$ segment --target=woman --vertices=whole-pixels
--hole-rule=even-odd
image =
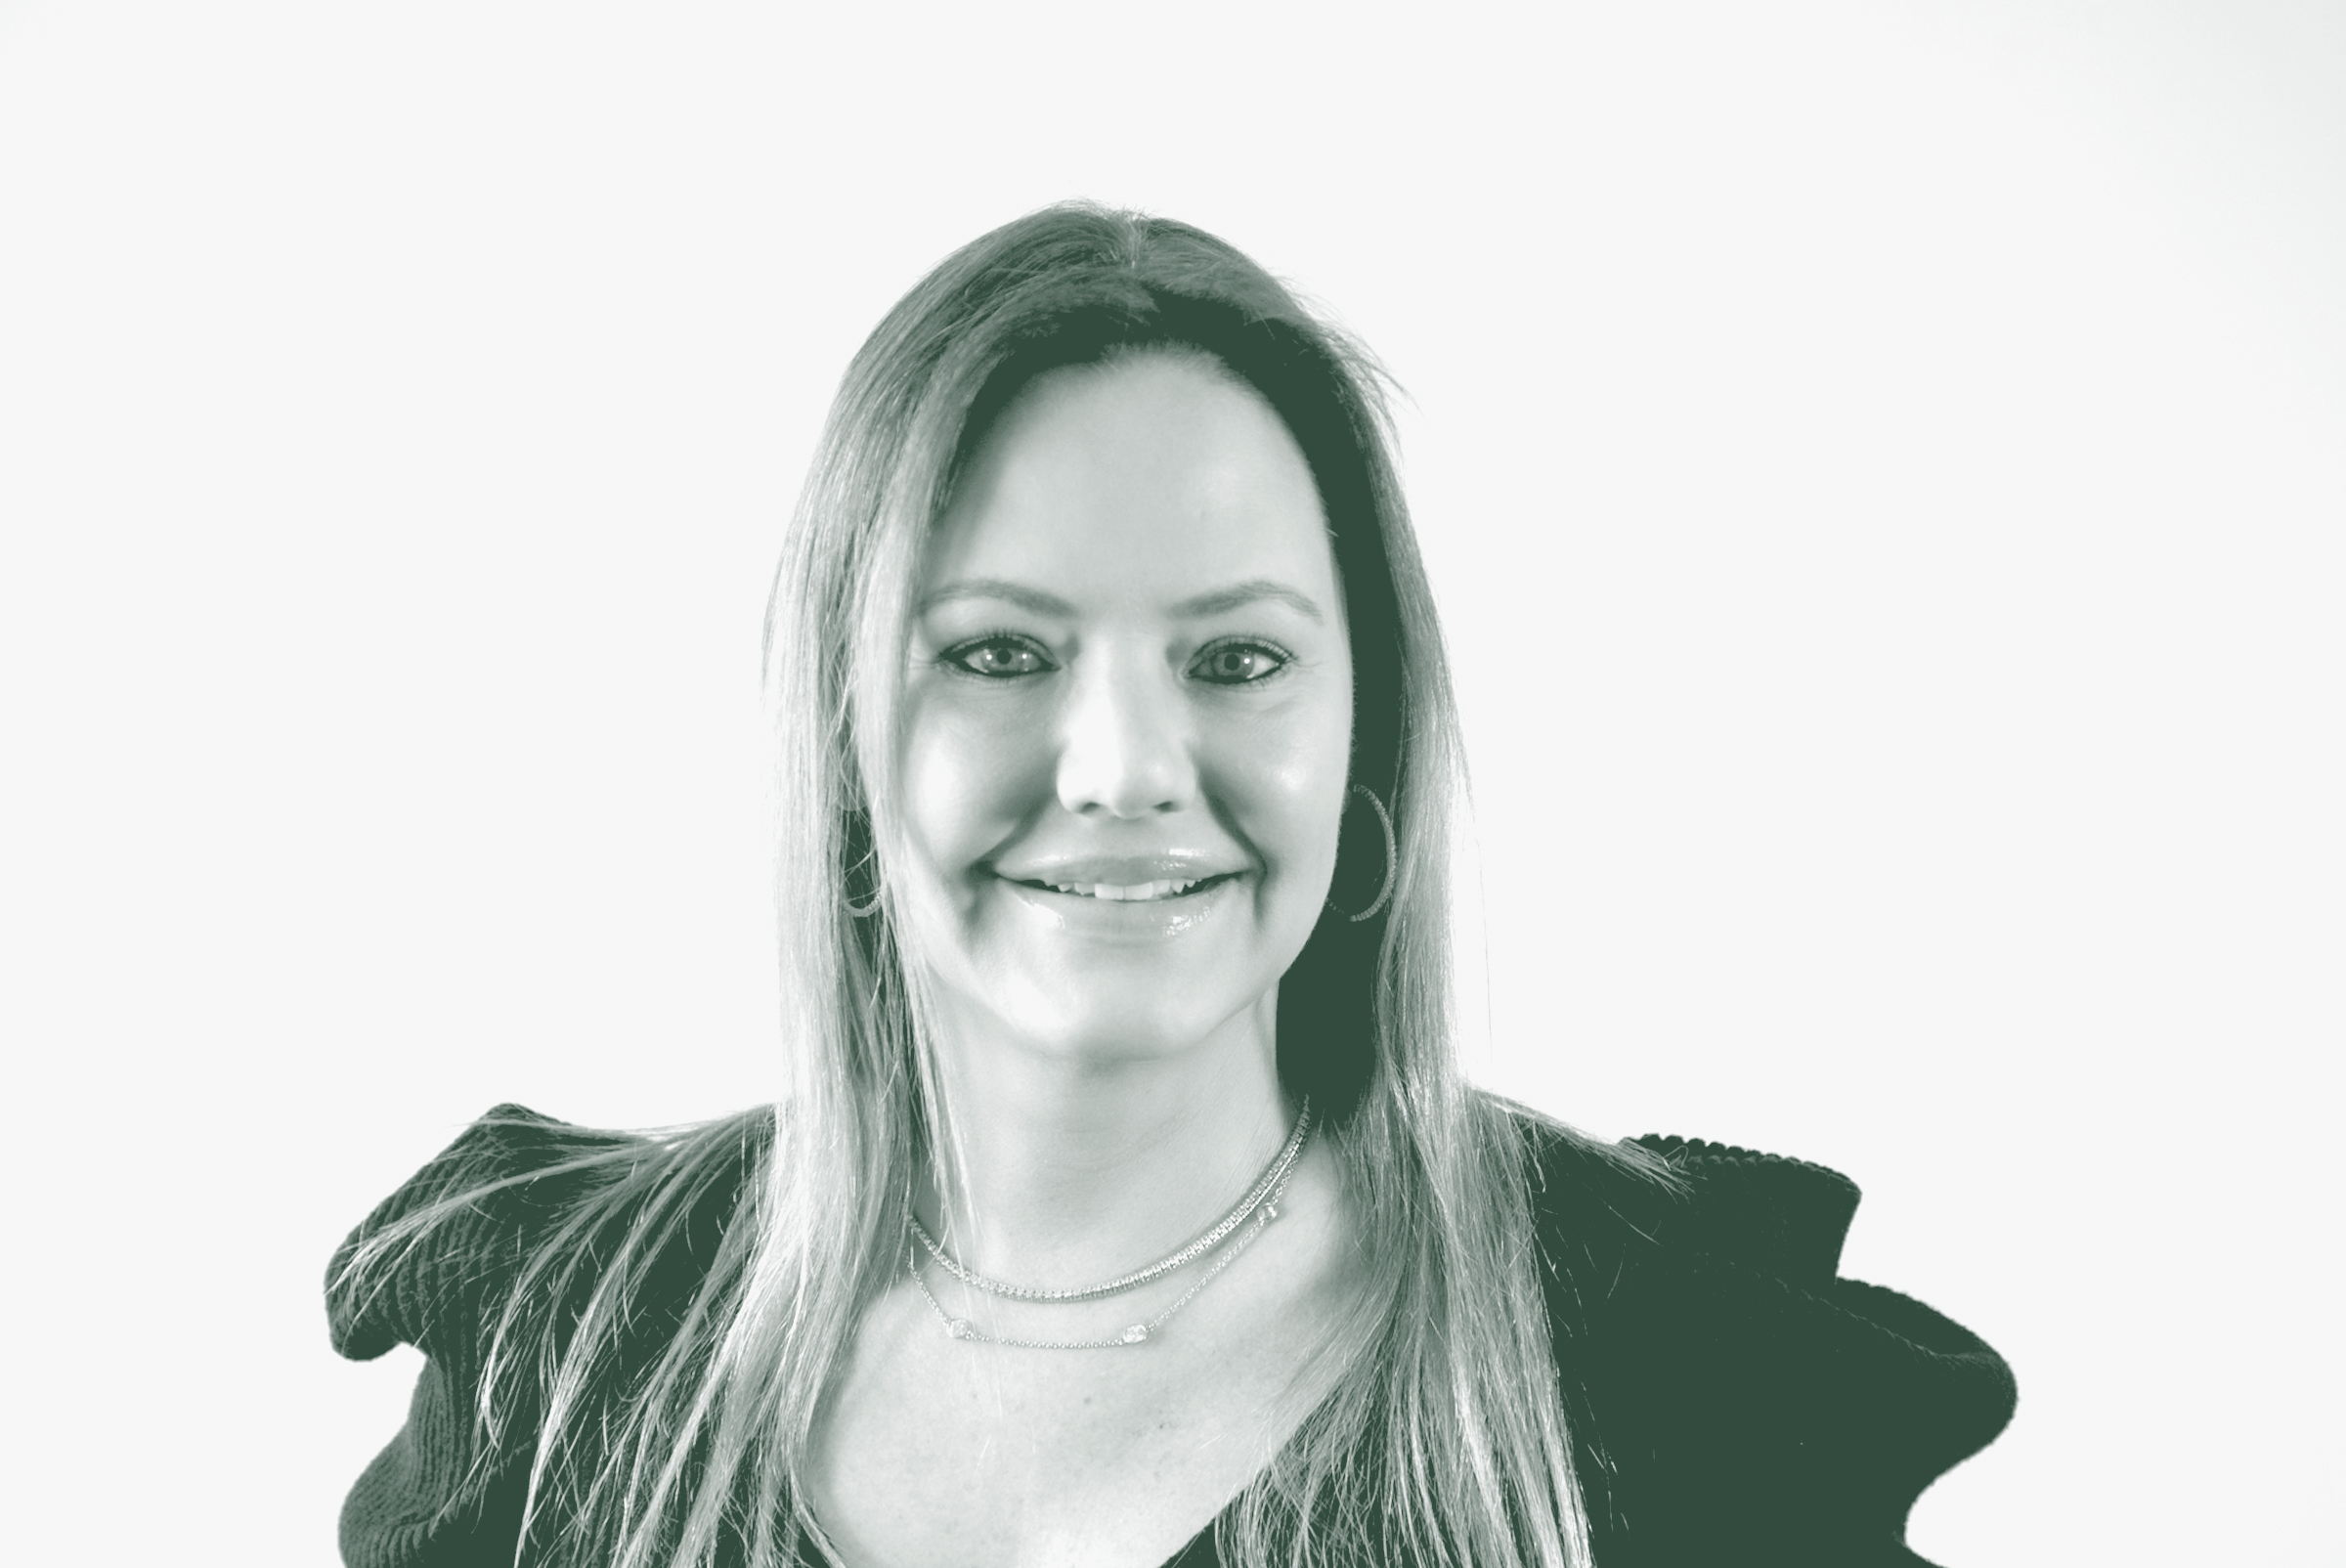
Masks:
[[[1230,246],[1182,225],[1070,204],[1016,221],[950,257],[887,318],[850,367],[787,546],[767,629],[782,759],[780,897],[793,1077],[781,1105],[671,1135],[589,1133],[509,1106],[485,1117],[355,1232],[328,1279],[337,1347],[362,1358],[407,1340],[429,1355],[409,1425],[353,1491],[342,1530],[349,1563],[1008,1565],[1905,1563],[1904,1511],[1930,1479],[2001,1429],[2013,1387],[1995,1353],[1924,1306],[1833,1276],[1855,1189],[1821,1168],[1675,1140],[1604,1147],[1461,1084],[1449,1036],[1444,847],[1459,769],[1444,657],[1367,361]]]

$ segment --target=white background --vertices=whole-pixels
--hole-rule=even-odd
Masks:
[[[12,1561],[329,1563],[339,1495],[399,1420],[413,1361],[347,1366],[326,1350],[318,1278],[341,1233],[476,1112],[504,1098],[587,1123],[641,1124],[714,1114],[763,1096],[772,1039],[756,644],[776,538],[838,372],[886,306],[951,246],[1070,194],[1143,205],[1220,232],[1333,308],[1405,384],[1408,474],[1455,652],[1476,769],[1488,942],[1466,942],[1485,1078],[1601,1134],[1670,1130],[1803,1154],[1866,1186],[1846,1266],[1934,1302],[2003,1350],[2021,1382],[2015,1426],[1922,1501],[1912,1541],[1953,1566],[2337,1562],[2335,1054],[2341,1042],[2346,400],[2346,6],[2257,0],[1374,8],[655,4],[0,3],[0,861],[9,1139]]]

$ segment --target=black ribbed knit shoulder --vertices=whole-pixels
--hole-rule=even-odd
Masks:
[[[1657,1178],[1612,1151],[1549,1128],[1534,1129],[1535,1209],[1557,1360],[1602,1568],[1672,1568],[1717,1563],[1801,1564],[1813,1568],[1917,1568],[1925,1562],[1903,1545],[1906,1513],[1930,1481],[1990,1441],[2012,1416],[2016,1394],[2010,1370],[1986,1343],[1937,1312],[1891,1290],[1838,1277],[1840,1250],[1860,1195],[1852,1181],[1820,1165],[1711,1143],[1654,1136],[1632,1141],[1665,1167]]]
[[[326,1295],[331,1342],[342,1356],[368,1361],[405,1342],[426,1354],[406,1425],[364,1472],[345,1502],[339,1533],[348,1568],[510,1568],[520,1523],[536,1413],[513,1408],[500,1446],[487,1445],[476,1416],[491,1341],[524,1265],[545,1236],[611,1177],[614,1156],[653,1149],[642,1137],[576,1127],[509,1103],[493,1109],[376,1208],[341,1244],[328,1271]],[[390,1243],[354,1271],[363,1246],[388,1239]],[[403,1241],[402,1222],[429,1217],[429,1227]]]
[[[496,1106],[382,1202],[344,1240],[328,1269],[326,1297],[330,1331],[336,1351],[355,1360],[371,1360],[400,1343],[413,1343],[434,1355],[460,1355],[470,1342],[469,1319],[501,1275],[509,1279],[535,1234],[579,1196],[580,1181],[563,1182],[556,1172],[580,1156],[608,1147],[615,1139],[553,1120],[517,1104]],[[434,1229],[426,1245],[401,1248],[387,1266],[356,1277],[348,1269],[360,1247],[433,1205],[459,1193],[480,1195]]]

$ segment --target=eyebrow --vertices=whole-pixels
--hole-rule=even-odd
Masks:
[[[1256,579],[1195,596],[1172,607],[1177,619],[1195,619],[1216,615],[1267,600],[1285,604],[1319,625],[1325,623],[1325,614],[1312,598],[1285,585],[1267,579]],[[998,599],[1038,615],[1066,619],[1075,617],[1078,609],[1064,598],[1003,579],[975,579],[947,586],[925,597],[920,607],[923,615],[946,603],[978,598]]]
[[[1054,595],[1008,581],[995,579],[976,579],[949,586],[926,596],[921,605],[921,613],[925,614],[941,605],[966,599],[986,598],[1003,600],[1034,614],[1064,619],[1074,617],[1077,611],[1072,604]]]
[[[1321,609],[1310,597],[1291,588],[1271,580],[1256,579],[1195,597],[1175,606],[1175,616],[1186,619],[1206,617],[1266,600],[1286,604],[1316,623],[1324,623],[1325,617]]]

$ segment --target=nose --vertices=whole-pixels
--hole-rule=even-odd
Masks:
[[[1172,673],[1151,659],[1107,657],[1086,661],[1088,670],[1079,666],[1064,718],[1057,780],[1059,803],[1071,813],[1131,818],[1181,809],[1193,804],[1198,788],[1191,718]]]

